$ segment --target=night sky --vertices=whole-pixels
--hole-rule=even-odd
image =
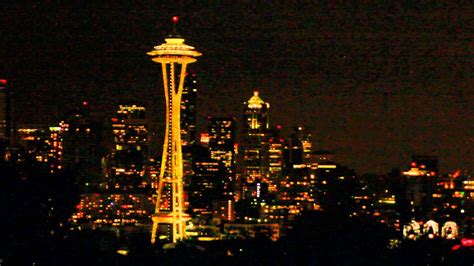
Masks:
[[[115,4],[103,5],[85,4],[78,0],[76,5],[59,6],[48,0],[29,5],[3,4],[1,12],[1,76],[9,80],[15,91],[18,124],[55,124],[67,110],[87,100],[96,111],[106,117],[112,114],[117,103],[124,101],[141,103],[147,106],[156,131],[161,132],[164,126],[164,101],[160,68],[146,54],[155,45],[162,43],[165,35],[171,31],[170,17],[180,15],[178,30],[189,44],[204,54],[189,69],[198,74],[200,83],[198,111],[201,131],[205,130],[204,119],[207,115],[232,115],[241,120],[242,102],[251,97],[253,90],[260,89],[262,98],[271,104],[271,125],[282,124],[288,132],[292,126],[305,125],[312,131],[316,149],[334,150],[339,161],[361,172],[385,173],[394,168],[407,166],[412,154],[439,155],[442,173],[458,168],[473,170],[474,95],[473,88],[473,5],[467,1],[449,5],[433,1],[360,1],[356,4],[342,4],[337,1],[323,1],[318,4],[229,4],[168,6],[160,1],[119,6]]]

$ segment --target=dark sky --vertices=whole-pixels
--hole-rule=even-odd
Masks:
[[[342,4],[337,1],[323,1],[317,4],[236,4],[231,1],[210,5],[169,6],[159,1],[129,5],[77,3],[69,6],[59,6],[46,0],[31,5],[4,4],[1,12],[1,75],[10,80],[16,93],[18,120],[20,124],[55,123],[66,110],[86,100],[105,116],[111,114],[119,101],[141,102],[147,106],[159,132],[163,124],[164,103],[160,67],[153,63],[146,54],[154,45],[161,44],[165,35],[170,32],[170,16],[175,15],[182,17],[177,30],[204,55],[189,68],[200,76],[198,115],[202,118],[212,114],[241,116],[242,102],[251,97],[253,89],[259,89],[263,99],[271,103],[271,123],[286,126],[305,125],[312,131],[316,148],[336,151],[338,160],[360,172],[387,172],[393,167],[406,166],[412,154],[438,155],[443,173],[457,168],[473,170],[473,103],[473,6],[471,2],[451,1],[457,4],[446,4],[435,1],[359,1],[351,4]]]

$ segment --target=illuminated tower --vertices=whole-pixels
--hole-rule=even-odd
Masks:
[[[154,62],[161,63],[166,103],[166,126],[161,167],[157,195],[155,213],[152,217],[153,223],[151,242],[155,244],[159,228],[165,231],[163,236],[174,243],[185,237],[185,222],[190,218],[184,211],[183,182],[183,167],[180,124],[180,116],[181,100],[187,64],[192,63],[196,61],[195,57],[199,56],[202,54],[194,50],[194,47],[184,44],[184,39],[174,33],[174,34],[165,39],[165,43],[154,47],[154,51],[148,52]],[[178,21],[178,17],[174,16],[173,20],[174,24]]]
[[[253,192],[250,192],[249,188],[260,182],[268,184],[269,182],[268,152],[269,148],[269,120],[268,116],[270,104],[261,99],[258,91],[254,91],[253,96],[246,102],[244,102],[244,112],[242,125],[243,129],[242,137],[242,150],[241,154],[243,178],[242,181],[242,192],[244,198],[248,197],[249,193],[257,195]]]

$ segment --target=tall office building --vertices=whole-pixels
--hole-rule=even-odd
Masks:
[[[405,194],[406,200],[410,205],[410,211],[415,217],[423,214],[427,215],[432,212],[434,201],[432,196],[435,191],[435,184],[438,177],[438,159],[434,156],[422,156],[416,155],[412,157],[412,161],[408,170],[402,172],[403,178],[403,182],[405,189]]]
[[[196,143],[196,114],[197,94],[198,88],[197,77],[195,73],[191,74],[187,73],[184,82],[181,103],[180,123],[182,149],[183,171],[183,180],[184,192],[186,195],[186,191],[190,184],[190,180],[193,174],[192,165],[192,145]],[[184,203],[188,205],[188,202]]]
[[[148,133],[146,125],[145,107],[134,105],[120,105],[117,111],[116,117],[112,118],[113,139],[114,147],[112,152],[109,157],[109,166],[108,173],[110,182],[108,187],[124,191],[147,187],[151,181],[145,175],[146,170],[145,166],[148,156]]]
[[[224,181],[226,177],[225,170],[221,162],[211,159],[201,160],[193,162],[193,174],[189,188],[188,195],[189,193],[189,207],[195,218],[207,220],[212,217],[213,201],[224,199]]]
[[[62,153],[62,168],[74,170],[77,174],[76,179],[83,189],[87,189],[98,185],[102,173],[101,168],[100,132],[98,124],[93,122],[90,115],[88,102],[83,102],[80,107],[70,112],[60,124],[61,130],[61,135],[63,144]]]
[[[0,79],[0,141],[3,141],[9,144],[12,140],[12,133],[13,127],[12,122],[12,91],[10,87],[5,79]]]
[[[316,181],[316,193],[315,195],[321,209],[327,212],[331,212],[335,214],[346,215],[353,211],[355,201],[354,196],[354,192],[358,190],[358,182],[354,170],[338,164],[330,162],[320,163],[315,173],[316,180],[311,178],[310,181],[312,182]],[[312,186],[314,183],[310,183]]]
[[[242,153],[242,182],[241,180],[242,194],[243,198],[247,197],[248,193],[248,188],[250,188],[254,182],[258,182],[269,183],[269,168],[268,164],[269,136],[269,121],[268,112],[270,107],[269,103],[263,101],[260,97],[258,91],[255,91],[252,97],[246,102],[244,102],[244,110],[242,130]]]
[[[208,124],[209,142],[209,147],[211,158],[220,162],[222,162],[226,170],[227,176],[226,185],[228,193],[232,193],[233,189],[233,183],[235,179],[235,152],[234,148],[235,142],[235,132],[236,128],[235,123],[235,119],[232,117],[216,117],[210,116],[207,120]]]
[[[280,132],[282,127],[279,125],[271,129],[269,141],[268,161],[269,165],[269,192],[273,193],[277,192],[278,185],[278,181],[281,176],[284,165],[284,156],[285,140],[280,137]]]
[[[89,191],[81,195],[81,198],[76,210],[71,219],[73,223],[86,227],[110,229],[112,226],[116,229],[127,227],[126,232],[146,231],[150,223],[149,217],[153,212],[154,206],[150,191],[152,185],[151,172],[146,170],[149,163],[148,156],[148,133],[146,123],[146,111],[144,107],[136,105],[120,105],[114,118],[112,118],[113,146],[112,150],[105,159],[105,182],[98,191]]]
[[[196,139],[196,116],[197,94],[198,88],[197,75],[194,73],[190,74],[187,74],[184,81],[182,96],[181,101],[181,141],[183,146],[187,146],[195,143]]]
[[[51,127],[47,128],[34,126],[36,127],[24,127],[17,130],[18,144],[25,153],[25,157],[29,158],[39,166],[42,167],[51,173],[58,173],[62,168],[62,153],[63,145],[61,127]]]
[[[286,168],[295,168],[310,167],[313,158],[312,153],[312,144],[311,135],[304,127],[300,126],[294,128],[291,134],[285,149],[285,164]]]

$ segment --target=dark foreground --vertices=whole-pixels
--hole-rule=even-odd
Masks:
[[[383,226],[360,219],[336,222],[323,214],[307,214],[295,223],[295,228],[277,242],[269,240],[264,236],[250,240],[232,240],[201,242],[197,241],[188,241],[166,250],[150,246],[148,234],[122,236],[118,238],[114,233],[101,231],[75,231],[41,240],[31,241],[20,246],[11,244],[9,248],[2,251],[2,265],[148,265],[332,265],[471,265],[474,261],[474,251],[464,247],[454,251],[450,249],[460,241],[452,241],[424,239],[414,242],[403,242],[396,248],[388,248],[388,239],[394,237],[393,232],[386,230]]]

